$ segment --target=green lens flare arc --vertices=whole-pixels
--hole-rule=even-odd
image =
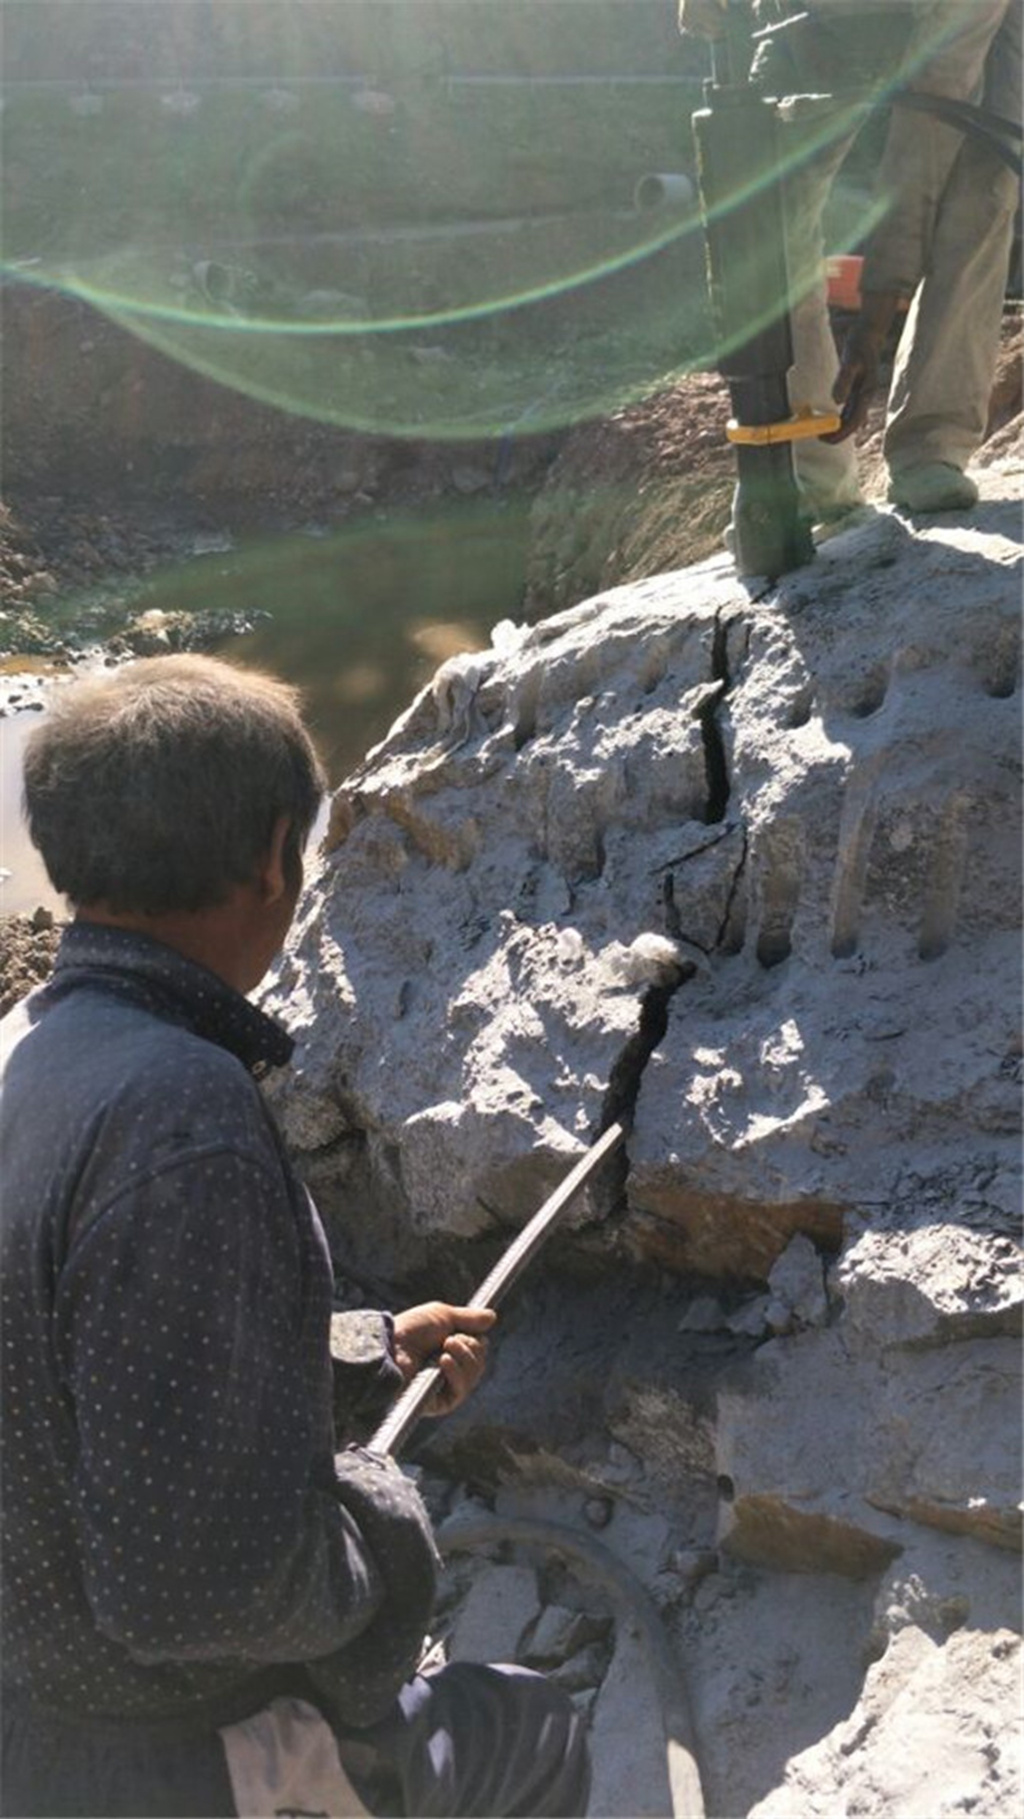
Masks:
[[[537,282],[512,293],[499,294],[443,309],[356,320],[345,319],[305,322],[288,318],[193,310],[169,302],[125,293],[71,265],[55,266],[52,270],[20,271],[0,265],[0,273],[75,297],[106,313],[175,323],[204,331],[212,330],[235,336],[272,336],[298,340],[325,340],[434,331],[487,319],[551,300],[625,271],[701,230],[692,218],[673,224],[617,252],[571,272]]]
[[[506,403],[461,410],[439,408],[435,415],[413,414],[408,408],[382,409],[375,398],[372,410],[350,400],[332,405],[305,388],[290,387],[254,374],[226,371],[224,365],[192,346],[182,345],[158,323],[106,308],[102,313],[145,344],[196,373],[247,398],[313,422],[375,436],[383,433],[400,439],[469,442],[502,438],[520,432],[538,433],[599,417],[635,402],[674,381],[684,368],[649,376],[631,384],[610,382],[602,373],[602,391],[593,386],[581,397],[579,385],[573,398],[558,394],[558,387],[534,387]]]

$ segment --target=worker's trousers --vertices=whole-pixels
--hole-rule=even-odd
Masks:
[[[585,1725],[566,1692],[525,1668],[458,1662],[408,1681],[385,1717],[368,1729],[335,1734],[299,1688],[225,1729],[180,1731],[156,1724],[71,1720],[26,1710],[13,1699],[4,1701],[1,1812],[9,1819],[239,1819],[282,1819],[301,1812],[327,1819],[359,1819],[359,1815],[409,1815],[419,1819],[510,1819],[559,1815],[577,1819],[586,1812],[590,1774]]]
[[[897,112],[890,130],[882,179],[889,173],[895,190],[911,135],[925,200],[939,198],[928,214],[928,237],[923,260],[924,276],[914,296],[896,355],[883,449],[892,475],[922,463],[940,461],[964,469],[984,438],[998,347],[1014,216],[1019,198],[1019,180],[990,148],[926,115]],[[985,109],[1012,121],[1019,121],[1021,98],[1021,11],[1017,0],[1006,9],[983,0],[969,14],[970,33],[956,47],[967,61],[964,76],[971,76],[970,56],[983,56],[989,39],[984,92]],[[901,214],[898,194],[893,212],[895,225]]]
[[[886,212],[874,233],[865,275],[873,291],[916,289],[896,353],[883,447],[891,475],[936,460],[964,469],[984,438],[999,336],[1014,215],[1019,199],[1019,181],[992,150],[932,116],[896,107],[893,115],[873,203]],[[790,406],[829,410],[839,362],[828,316],[824,275],[822,219],[831,186],[855,136],[838,108],[832,118],[806,128],[783,128],[782,142],[791,169],[785,180],[794,362],[789,378]],[[1017,0],[945,0],[920,25],[928,60],[915,86],[923,92],[979,100],[995,115],[1018,122],[1021,102],[1021,11]],[[860,501],[853,439],[835,446],[809,439],[794,444],[794,462],[805,509],[812,518],[834,516]]]
[[[953,162],[936,219],[927,269],[908,311],[893,367],[883,447],[891,475],[936,460],[964,470],[984,438],[998,347],[1017,193],[1014,175],[992,152],[968,139]],[[831,178],[825,169],[842,161],[831,157],[789,182],[794,270],[804,275],[791,309],[794,361],[789,377],[790,408],[830,409],[839,362],[827,307],[823,275],[808,283],[808,270],[822,272],[820,219]],[[803,508],[815,520],[837,515],[861,502],[853,439],[836,446],[809,439],[794,443],[794,462]]]
[[[835,410],[832,393],[840,365],[827,305],[823,228],[823,213],[835,177],[853,141],[854,133],[839,114],[810,132],[801,131],[802,154],[796,141],[797,129],[783,128],[780,137],[790,168],[784,180],[791,306],[790,313],[794,360],[788,379],[790,407],[795,411],[809,406],[820,412]],[[795,473],[803,512],[814,521],[836,517],[862,503],[853,439],[833,446],[818,439],[801,439],[793,444]]]

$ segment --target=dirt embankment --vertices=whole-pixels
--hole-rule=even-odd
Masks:
[[[733,489],[733,456],[724,434],[730,406],[727,389],[716,374],[697,373],[608,418],[566,431],[521,438],[497,461],[493,444],[432,444],[340,433],[229,395],[142,347],[117,381],[116,396],[94,381],[126,337],[77,303],[54,299],[66,337],[70,310],[89,337],[91,375],[78,400],[64,398],[61,408],[81,417],[99,402],[116,412],[87,478],[67,476],[59,491],[59,449],[68,439],[68,424],[38,390],[18,405],[33,429],[31,450],[0,513],[0,654],[28,655],[65,667],[85,649],[104,643],[117,657],[156,648],[199,647],[232,628],[191,613],[163,629],[159,644],[136,622],[141,584],[159,566],[216,550],[226,528],[286,529],[317,519],[338,527],[381,509],[414,508],[432,499],[513,489],[535,499],[525,601],[527,617],[544,617],[609,586],[690,565],[719,548]],[[1013,437],[1022,406],[1020,307],[1007,311],[989,421],[990,453]],[[877,398],[860,442],[861,470],[868,498],[884,496],[883,400]],[[170,458],[153,463],[149,439],[154,419],[171,438]],[[128,409],[141,384],[150,403],[146,411]]]

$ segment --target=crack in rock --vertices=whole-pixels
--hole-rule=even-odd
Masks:
[[[699,716],[704,751],[707,791],[704,819],[706,826],[724,822],[730,797],[731,787],[725,746],[718,720],[720,710],[729,693],[731,680],[728,658],[727,630],[720,611],[715,617],[711,656],[712,679],[720,686],[701,708]]]
[[[724,909],[714,943],[714,951],[730,956],[738,954],[744,945],[746,919],[739,893],[745,876],[749,847],[749,838],[744,826],[742,836],[742,849],[732,877]]]
[[[697,968],[691,961],[684,961],[671,980],[650,985],[641,998],[638,1024],[634,1033],[627,1041],[612,1068],[601,1111],[601,1129],[616,1120],[631,1124],[644,1072],[652,1055],[664,1037],[668,1026],[669,1004],[678,990],[697,973]]]

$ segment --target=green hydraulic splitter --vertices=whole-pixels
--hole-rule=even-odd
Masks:
[[[726,433],[736,449],[737,481],[733,504],[733,553],[738,573],[773,579],[813,558],[810,525],[800,516],[792,450],[793,440],[839,429],[839,414],[791,413],[786,379],[793,357],[788,301],[790,295],[776,102],[763,98],[747,79],[751,50],[748,7],[729,5],[725,36],[713,44],[713,77],[705,86],[705,106],[692,117],[705,233],[710,297],[721,373],[729,385],[733,414]]]

